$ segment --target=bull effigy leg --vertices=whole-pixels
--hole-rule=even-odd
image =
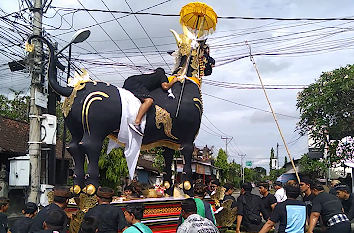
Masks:
[[[184,157],[185,163],[183,170],[182,180],[183,182],[183,189],[184,193],[189,195],[190,196],[194,195],[193,194],[193,188],[192,183],[193,185],[192,170],[191,165],[192,159],[192,155],[194,147],[193,148],[193,143],[190,143],[186,144],[182,144],[182,148],[183,148],[181,152]]]
[[[166,193],[171,196],[173,195],[173,191],[172,172],[172,165],[174,154],[175,151],[166,147],[164,147],[164,151],[163,154],[165,161],[165,165],[163,173],[163,182],[164,186],[166,189]]]
[[[68,147],[67,148],[68,152],[70,153],[74,160],[75,167],[74,168],[74,185],[71,191],[76,194],[79,194],[84,186],[85,176],[84,171],[84,167],[85,155],[82,151],[79,144],[83,136],[83,132],[81,128],[79,127],[75,128],[77,129],[73,129],[74,124],[67,124],[69,129],[71,133],[72,139]]]
[[[81,145],[82,148],[88,157],[88,167],[86,177],[86,187],[84,190],[84,192],[91,195],[95,193],[96,190],[99,185],[99,173],[98,162],[100,154],[102,147],[104,137],[99,137],[98,135],[94,134],[85,133],[82,140]]]

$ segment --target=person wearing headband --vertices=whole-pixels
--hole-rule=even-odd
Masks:
[[[35,232],[37,232],[41,230],[44,230],[43,224],[50,211],[56,210],[61,211],[64,215],[65,213],[65,231],[67,226],[68,221],[67,216],[64,210],[67,207],[69,199],[72,198],[72,194],[69,189],[68,187],[62,186],[57,186],[55,187],[54,188],[54,198],[53,203],[52,203],[48,205],[38,212],[38,214],[33,218],[33,222],[31,226],[29,231],[30,233]]]
[[[123,230],[127,225],[123,212],[120,207],[115,206],[110,204],[112,202],[112,198],[114,194],[114,190],[108,187],[99,187],[96,194],[97,196],[98,205],[88,210],[84,217],[93,217],[97,219],[98,223],[98,233],[116,233]]]

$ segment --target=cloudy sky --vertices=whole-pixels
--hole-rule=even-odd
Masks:
[[[325,20],[329,18],[353,18],[354,5],[351,0],[334,1],[330,0],[269,0],[265,1],[249,0],[245,1],[233,0],[203,1],[213,7],[219,18],[216,31],[208,39],[211,49],[211,55],[216,59],[216,66],[211,76],[206,77],[202,88],[204,104],[204,115],[200,132],[196,140],[196,146],[215,146],[214,153],[220,148],[225,148],[225,141],[221,137],[234,137],[228,146],[229,160],[241,161],[238,154],[246,154],[246,161],[253,161],[253,166],[263,166],[268,169],[270,149],[279,143],[280,164],[282,165],[286,152],[271,114],[254,68],[249,58],[245,40],[251,45],[255,60],[264,83],[270,87],[267,91],[275,112],[279,113],[278,119],[293,158],[298,158],[307,151],[307,137],[300,137],[295,130],[300,115],[296,107],[296,96],[299,89],[315,81],[321,73],[352,63],[353,51],[353,20]],[[190,1],[182,0],[146,0],[53,0],[43,20],[47,36],[58,43],[60,48],[69,40],[76,30],[87,27],[92,31],[88,41],[73,47],[73,58],[77,67],[86,67],[90,72],[91,78],[106,81],[121,87],[125,78],[161,66],[169,73],[173,65],[173,59],[165,52],[177,48],[169,28],[181,33],[181,28],[178,17],[169,15],[177,15],[182,7]],[[28,93],[29,87],[29,78],[27,73],[10,73],[4,64],[18,56],[25,55],[21,48],[6,48],[3,41],[0,45],[0,92],[9,96],[10,88]],[[16,1],[6,0],[0,2],[1,16],[28,7]],[[9,19],[26,24],[25,19],[29,19],[29,11],[23,11],[20,17]],[[284,20],[260,19],[260,17],[273,18],[315,18],[324,20]],[[118,12],[144,12],[164,14],[163,16],[122,14]],[[83,11],[77,9],[94,9],[116,11],[115,13]],[[0,21],[1,31],[11,30],[11,26]],[[249,17],[254,19],[226,18],[226,16],[239,17]],[[17,23],[13,34],[19,30]],[[22,34],[26,34],[26,30],[21,28]]]

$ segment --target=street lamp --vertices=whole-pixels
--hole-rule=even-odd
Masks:
[[[75,44],[80,43],[86,40],[90,35],[91,34],[90,30],[86,29],[83,29],[78,31],[73,35],[72,39],[69,44],[62,48],[57,54],[61,53],[62,51],[68,47],[69,47],[69,55],[67,60],[68,62],[67,77],[67,81],[69,80],[70,74],[71,56],[72,44]],[[64,123],[63,135],[62,142],[62,160],[60,166],[60,174],[65,174],[65,160],[66,142],[65,144],[66,136],[66,124]],[[64,184],[64,180],[63,179],[60,183]]]
[[[73,36],[70,42],[60,50],[57,54],[61,53],[64,50],[68,47],[74,44],[80,43],[84,41],[89,37],[91,33],[89,29],[82,29],[78,31],[77,31]]]

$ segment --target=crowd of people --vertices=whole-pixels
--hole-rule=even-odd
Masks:
[[[353,194],[351,194],[350,189],[347,185],[338,183],[332,186],[332,194],[325,191],[325,186],[316,180],[312,180],[304,176],[299,184],[296,180],[290,180],[284,185],[280,182],[275,182],[274,187],[275,191],[274,195],[269,192],[269,183],[259,183],[258,187],[261,197],[252,193],[253,188],[251,183],[244,183],[241,188],[241,193],[236,202],[237,210],[236,233],[243,232],[256,232],[265,233],[271,231],[282,233],[305,233],[321,232],[334,233],[351,233],[351,221],[354,217],[354,205]]]
[[[232,200],[231,208],[237,208],[235,224],[237,233],[242,232],[256,232],[265,233],[270,231],[282,233],[307,233],[320,232],[351,233],[351,221],[354,217],[354,199],[349,187],[338,182],[333,182],[329,192],[325,192],[325,186],[304,176],[299,183],[292,179],[285,184],[278,182],[273,183],[274,191],[270,189],[270,184],[265,182],[257,184],[259,194],[255,192],[255,186],[247,182],[241,185],[240,194],[237,199],[233,196],[234,188],[231,184],[223,185],[225,193],[224,198],[221,202]],[[97,205],[86,212],[78,233],[111,233],[115,232],[132,233],[152,233],[151,229],[142,223],[144,208],[142,204],[130,203],[123,209],[111,204],[114,191],[107,187],[100,187],[97,191]],[[9,230],[7,217],[5,213],[9,207],[9,199],[2,197],[0,201],[0,233],[36,233],[67,232],[69,220],[65,210],[72,195],[67,187],[55,187],[53,203],[43,208],[37,213],[38,207],[35,203],[27,202],[22,212],[23,216],[15,221]],[[198,182],[193,187],[194,197],[183,200],[181,204],[181,214],[178,222],[177,233],[218,233],[219,229],[216,223],[213,206],[204,198],[212,195],[221,186],[217,180],[211,180],[208,185]],[[126,186],[126,195],[131,195],[131,186]]]

